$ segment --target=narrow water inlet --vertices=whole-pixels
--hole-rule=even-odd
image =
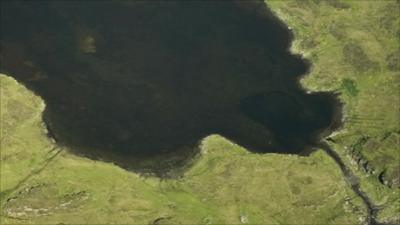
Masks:
[[[58,142],[96,158],[106,152],[125,158],[156,157],[165,153],[191,157],[199,140],[210,134],[218,133],[254,152],[302,153],[317,145],[322,135],[340,126],[341,106],[333,93],[318,93],[308,94],[299,86],[298,79],[309,71],[310,63],[288,51],[293,35],[273,14],[262,1],[103,1],[68,2],[48,1],[22,2],[1,2],[1,72],[12,75],[43,98],[46,103],[45,120],[49,129]]]

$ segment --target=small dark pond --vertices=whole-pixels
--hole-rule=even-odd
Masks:
[[[305,154],[327,133],[338,126],[340,121],[340,105],[334,94],[326,93],[307,94],[298,84],[299,78],[309,70],[310,64],[298,56],[291,54],[288,49],[292,40],[292,34],[270,11],[264,3],[259,1],[1,1],[1,72],[10,74],[44,99],[47,105],[44,117],[52,136],[61,144],[74,147],[80,153],[91,157],[114,161],[119,164],[129,158],[143,158],[150,159],[165,155],[177,155],[182,159],[191,157],[197,151],[195,147],[204,136],[218,133],[255,152],[271,152]]]

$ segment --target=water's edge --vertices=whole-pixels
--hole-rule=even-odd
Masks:
[[[368,194],[361,190],[359,178],[353,172],[343,161],[339,154],[325,141],[324,134],[321,138],[322,141],[317,146],[322,149],[326,154],[332,158],[339,167],[346,181],[354,192],[360,197],[362,201],[365,205],[367,209],[367,213],[365,223],[369,225],[383,225],[386,223],[381,223],[376,220],[378,212],[380,208],[372,201]],[[294,49],[293,42],[297,39],[294,34],[288,26],[284,21],[280,14],[272,9],[267,2],[265,2],[267,6],[275,16],[279,20],[281,21],[281,25],[286,27],[290,34],[291,34],[290,41],[292,44],[289,49],[292,54],[300,56],[302,59],[307,61],[309,65],[309,70],[301,76],[298,77],[298,84],[305,92],[313,91],[302,85],[300,81],[310,75],[312,68],[312,61],[308,59],[304,56],[304,52],[299,51],[298,49]],[[334,119],[336,123],[334,127],[326,130],[323,133],[327,136],[336,130],[340,130],[343,125],[343,120],[342,120],[344,113],[344,103],[338,100],[336,108],[339,112],[336,112],[336,118]],[[335,96],[334,92],[325,92],[333,95],[331,96]]]

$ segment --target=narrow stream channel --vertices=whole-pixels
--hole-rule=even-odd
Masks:
[[[379,223],[376,219],[379,209],[373,202],[366,193],[361,190],[359,178],[352,172],[350,168],[348,168],[339,155],[330,147],[328,143],[324,142],[321,142],[319,147],[325,151],[337,164],[340,168],[346,181],[350,186],[355,193],[360,197],[367,208],[367,211],[366,224],[371,225],[383,225],[383,223]]]
[[[341,106],[334,93],[318,93],[308,94],[297,82],[310,68],[310,62],[288,51],[293,36],[284,24],[278,20],[262,1],[150,1],[146,2],[102,1],[75,1],[19,2],[3,1],[2,6],[1,27],[4,34],[1,38],[2,60],[0,71],[11,75],[43,98],[46,104],[45,120],[50,131],[60,142],[94,158],[105,158],[100,150],[120,156],[109,160],[123,166],[126,158],[153,157],[169,152],[183,158],[193,157],[190,152],[177,151],[188,146],[194,146],[208,134],[218,133],[229,138],[252,151],[266,153],[271,152],[301,154],[317,146],[322,148],[339,166],[347,182],[367,207],[366,224],[371,225],[381,225],[376,219],[378,208],[361,188],[359,179],[345,164],[337,153],[325,142],[320,142],[321,134],[335,129],[339,126]]]

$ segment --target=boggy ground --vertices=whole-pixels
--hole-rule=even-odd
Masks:
[[[1,224],[187,224],[333,224],[362,224],[367,214],[364,205],[346,183],[340,170],[332,159],[321,151],[314,152],[308,157],[285,154],[254,154],[218,135],[207,136],[199,145],[200,153],[196,161],[176,179],[166,179],[125,170],[116,165],[71,154],[68,148],[60,148],[46,136],[46,128],[41,118],[44,106],[44,102],[11,77],[0,75],[1,91],[1,117],[2,125],[0,183]]]
[[[300,52],[312,61],[314,66],[309,76],[302,80],[303,86],[316,91],[340,91],[340,98],[344,105],[344,126],[336,133],[328,138],[331,147],[360,180],[361,190],[367,194],[378,209],[376,214],[379,221],[391,224],[400,224],[400,218],[398,214],[400,208],[400,156],[399,152],[400,134],[399,112],[400,98],[399,94],[400,84],[400,44],[399,40],[400,28],[400,8],[399,1],[336,1],[273,1],[269,2],[270,7],[292,28],[295,34],[295,42],[292,49],[296,52]]]
[[[1,92],[1,178],[1,224],[92,224],[96,223],[141,224],[365,224],[367,212],[360,198],[350,189],[336,163],[325,153],[317,151],[306,157],[284,154],[253,154],[219,136],[211,136],[202,141],[200,158],[181,178],[168,180],[151,177],[144,178],[135,173],[126,171],[110,163],[89,160],[70,154],[65,147],[59,152],[46,136],[41,117],[44,104],[40,99],[10,77],[0,76]],[[302,53],[313,62],[313,69],[303,82],[310,90],[336,90],[342,93],[340,97],[345,104],[345,123],[340,132],[330,136],[328,143],[360,180],[361,190],[368,194],[379,208],[377,220],[391,224],[399,224],[399,194],[397,169],[399,165],[398,143],[399,139],[398,107],[399,101],[399,42],[399,9],[397,1],[268,1],[271,8],[293,28],[296,37],[293,49]],[[94,50],[86,47],[86,53]]]

